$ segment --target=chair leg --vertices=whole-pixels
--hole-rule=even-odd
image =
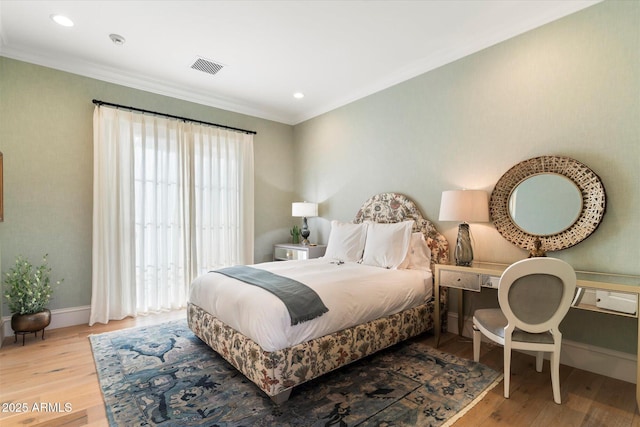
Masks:
[[[539,351],[536,354],[536,371],[538,372],[542,372],[543,369],[544,353],[545,352]]]
[[[555,352],[551,352],[550,358],[551,368],[551,374],[552,386],[553,390],[554,402],[561,405],[560,381],[559,376],[559,361],[560,357],[559,352]]]
[[[481,333],[474,325],[473,330],[473,349],[474,361],[478,362],[479,360],[480,355],[481,339]]]
[[[509,399],[510,383],[510,371],[511,353],[511,349],[505,343],[504,350],[504,397]]]

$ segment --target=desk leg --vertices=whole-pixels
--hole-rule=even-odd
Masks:
[[[461,336],[463,331],[464,325],[464,292],[462,289],[458,289],[458,335]]]
[[[638,332],[637,355],[637,366],[636,371],[637,369],[636,388],[636,397],[637,407],[640,412],[640,316],[638,319],[639,324],[638,327]],[[640,294],[638,294],[639,303],[640,305]]]
[[[434,299],[434,320],[435,348],[438,348],[441,332],[440,309],[440,295],[439,282],[437,277],[434,282],[434,294],[435,292]]]

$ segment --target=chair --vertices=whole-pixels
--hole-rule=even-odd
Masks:
[[[536,372],[542,372],[544,352],[550,352],[551,376],[554,400],[557,405],[561,403],[559,379],[559,370],[562,335],[558,328],[560,323],[569,310],[576,287],[576,274],[572,267],[563,260],[546,258],[530,258],[514,263],[505,270],[500,279],[498,291],[499,309],[480,309],[475,311],[473,318],[473,344],[474,360],[479,362],[481,334],[504,346],[504,397],[509,399],[511,353],[511,349],[536,351]]]

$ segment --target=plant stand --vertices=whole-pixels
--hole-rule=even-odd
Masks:
[[[16,332],[14,330],[14,344],[17,343],[18,338],[18,335],[22,335],[22,344],[24,347],[25,343],[25,335],[32,333],[33,332],[28,332],[24,331]],[[42,338],[40,339],[44,340],[45,338],[44,339],[45,328],[41,329],[42,333]],[[37,335],[38,331],[33,331],[35,337],[37,338]]]

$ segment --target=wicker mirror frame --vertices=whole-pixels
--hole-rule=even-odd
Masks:
[[[505,239],[517,246],[531,251],[536,248],[536,241],[539,240],[544,251],[555,251],[565,249],[581,242],[593,233],[602,221],[606,208],[606,199],[604,186],[599,177],[587,166],[571,158],[560,156],[540,156],[523,161],[514,166],[503,175],[496,184],[490,199],[490,218],[499,232]],[[554,234],[544,235],[531,234],[523,230],[514,223],[509,211],[509,201],[512,191],[524,180],[532,176],[546,173],[553,173],[562,175],[570,179],[578,188],[582,196],[582,210],[575,222],[563,231]]]

